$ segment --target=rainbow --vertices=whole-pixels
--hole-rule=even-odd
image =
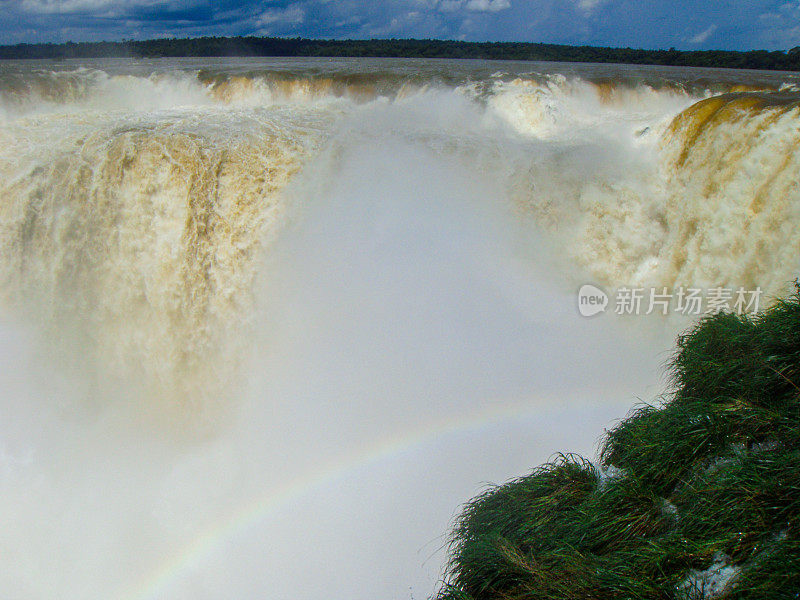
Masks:
[[[498,426],[506,422],[539,413],[545,402],[532,402],[501,403],[458,419],[443,420],[382,442],[271,490],[241,507],[232,514],[212,524],[199,534],[188,544],[157,569],[147,575],[144,581],[120,596],[120,600],[152,600],[163,597],[163,592],[183,573],[201,564],[226,540],[256,524],[278,510],[312,491],[344,477],[351,472],[370,465],[411,453],[444,437],[458,434],[471,433]]]

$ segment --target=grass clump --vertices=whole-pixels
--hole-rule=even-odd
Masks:
[[[678,349],[670,365],[675,390],[657,404],[639,407],[605,437],[599,467],[576,455],[561,455],[526,476],[493,488],[467,503],[454,528],[450,544],[451,558],[437,600],[592,600],[663,599],[690,600],[710,598],[768,600],[800,597],[800,343],[800,284],[794,294],[755,317],[722,313],[706,317],[678,340]]]

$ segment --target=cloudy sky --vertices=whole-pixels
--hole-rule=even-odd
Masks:
[[[261,35],[345,38],[429,37],[466,40],[523,41],[658,48],[705,49],[786,49],[800,45],[800,0],[417,0],[0,0],[0,43],[136,39],[212,35]]]

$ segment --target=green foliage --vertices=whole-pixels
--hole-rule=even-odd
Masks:
[[[774,536],[770,539],[764,540],[765,551],[753,564],[752,568],[745,571],[727,600],[781,600],[798,597],[798,590],[800,590],[800,540],[796,537]]]
[[[698,469],[674,495],[674,502],[681,517],[681,531],[683,535],[713,546],[739,562],[755,559],[768,532],[789,531],[800,512],[800,452],[774,449],[760,452],[744,451],[722,457],[704,469]]]
[[[654,50],[512,42],[467,42],[452,40],[381,39],[363,40],[320,40],[297,38],[252,37],[208,37],[188,39],[180,38],[135,41],[49,44],[21,44],[0,47],[0,59],[35,59],[117,57],[203,57],[254,56],[455,58],[473,59],[619,63],[777,70],[800,70],[800,52],[795,48],[788,51],[700,51]]]
[[[723,564],[733,577],[713,590],[715,599],[796,599],[800,583],[800,414],[800,285],[794,295],[753,318],[722,313],[707,317],[678,340],[678,350],[671,365],[675,388],[669,399],[637,409],[608,434],[601,455],[602,470],[576,455],[562,456],[521,478],[489,490],[467,504],[454,528],[450,544],[451,558],[438,600],[526,599],[573,600],[682,599],[712,597],[703,578]]]
[[[795,301],[782,301],[755,320],[725,314],[703,321],[691,332],[679,338],[679,351],[674,361],[674,369],[680,389],[679,399],[701,398],[717,402],[727,402],[733,399],[741,398],[760,406],[777,408],[800,390],[795,382],[800,374],[800,307]]]

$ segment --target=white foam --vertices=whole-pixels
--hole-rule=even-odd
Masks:
[[[245,86],[223,98],[190,73],[141,78],[80,71],[73,76],[92,85],[89,94],[23,111],[0,126],[4,318],[13,325],[0,327],[0,520],[0,545],[7,549],[0,584],[8,598],[149,598],[357,598],[429,596],[441,572],[443,537],[455,511],[486,482],[516,477],[557,451],[592,453],[603,428],[635,401],[661,392],[657,372],[676,330],[657,319],[580,318],[574,294],[588,279],[627,284],[679,280],[663,263],[672,251],[691,245],[673,232],[694,217],[720,246],[743,249],[724,260],[699,242],[685,264],[698,283],[718,280],[706,267],[715,260],[728,282],[746,271],[754,281],[778,281],[788,273],[787,261],[762,261],[737,210],[705,206],[713,162],[681,175],[665,127],[688,98],[646,89],[620,91],[607,102],[587,83],[554,77],[544,85],[494,82],[485,96],[439,87],[361,103],[298,87],[295,96]],[[775,123],[739,162],[749,176],[775,161],[794,134],[788,117]],[[774,223],[795,223],[796,197],[779,202],[773,193],[766,202]],[[734,205],[754,196],[736,173],[725,184]],[[716,131],[722,144],[753,131],[744,123]],[[212,426],[199,427],[190,416],[211,406]]]

